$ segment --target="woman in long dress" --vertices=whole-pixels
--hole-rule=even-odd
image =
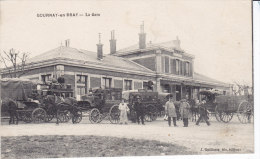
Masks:
[[[120,104],[119,103],[120,117],[120,124],[127,124],[128,122],[127,115],[128,110],[129,112],[129,107],[127,106],[127,102],[126,104],[124,99],[123,98]]]

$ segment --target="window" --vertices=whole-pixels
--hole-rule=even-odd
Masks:
[[[169,57],[166,56],[165,59],[165,73],[169,73]]]
[[[87,83],[87,76],[83,75],[77,75],[77,83],[83,83],[83,84]]]
[[[88,76],[84,75],[78,75],[76,76],[77,84],[77,95],[85,95],[87,92],[87,88]]]
[[[162,64],[161,62],[162,69],[161,67],[162,70],[160,71],[165,72],[165,57],[163,56],[162,55],[161,60]]]
[[[85,95],[86,93],[86,87],[84,86],[77,86],[77,95]]]
[[[132,80],[124,80],[124,90],[132,90]]]
[[[170,65],[171,69],[171,73],[174,74],[176,74],[176,60],[174,59],[169,60],[171,61]]]
[[[43,83],[44,81],[44,83],[50,80],[51,78],[51,74],[46,74],[48,75],[41,75],[41,79]]]
[[[180,60],[177,59],[176,62],[176,74],[180,74]]]
[[[64,65],[57,65],[56,68],[56,72],[57,78],[63,76],[64,74]]]
[[[148,89],[148,82],[143,82],[143,89],[149,90]]]
[[[191,63],[187,62],[185,64],[186,69],[184,70],[186,70],[185,75],[189,76],[190,74],[190,64]]]
[[[102,79],[102,84],[103,88],[111,88],[112,78],[108,78],[104,77]]]

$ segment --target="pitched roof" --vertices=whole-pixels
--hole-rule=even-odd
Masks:
[[[180,46],[180,41],[178,40],[173,40],[169,41],[161,43],[147,43],[146,45],[146,49],[158,48],[159,47],[165,48],[172,49],[182,50]],[[119,50],[115,53],[117,54],[120,54],[126,52],[137,50],[139,49],[139,44],[137,44],[130,46]]]
[[[115,68],[124,68],[130,70],[142,71],[149,72],[153,72],[151,70],[131,61],[130,60],[115,56],[105,54],[102,60],[97,59],[97,53],[95,52],[85,50],[62,46],[59,47],[51,50],[34,57],[31,58],[27,60],[27,64],[56,59],[62,58],[63,59],[69,59],[73,60],[84,61],[84,63],[88,63],[95,64],[99,66],[107,66]]]
[[[205,82],[217,84],[227,86],[228,84],[229,83],[225,83],[211,78],[201,74],[194,72],[194,74],[193,79],[196,80]]]

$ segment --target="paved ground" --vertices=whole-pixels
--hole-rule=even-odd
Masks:
[[[166,122],[161,118],[153,122],[146,122],[146,125],[138,125],[134,123],[130,123],[127,125],[123,125],[111,124],[107,121],[103,121],[99,124],[91,124],[86,117],[80,124],[64,123],[57,125],[54,123],[32,124],[6,125],[6,122],[2,123],[0,135],[3,136],[11,136],[34,135],[92,135],[103,136],[122,137],[134,139],[141,139],[156,140],[164,142],[171,143],[186,147],[193,151],[203,154],[226,153],[254,153],[254,131],[253,124],[240,124],[235,115],[234,118],[230,123],[226,124],[217,122],[212,117],[211,122],[211,126],[207,126],[205,123],[201,123],[199,127],[192,122],[189,123],[189,127],[182,127],[182,122],[178,121],[177,123],[179,127],[169,127]]]

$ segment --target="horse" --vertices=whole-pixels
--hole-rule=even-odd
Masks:
[[[18,117],[18,111],[17,113],[18,106],[16,101],[10,98],[6,98],[4,99],[3,99],[1,111],[4,112],[8,112],[10,117],[9,121],[9,125],[14,124],[15,124],[15,117],[16,119],[16,125],[18,125],[19,118]]]
[[[77,112],[78,110],[76,106],[77,104],[77,100],[75,98],[69,97],[64,99],[61,97],[54,95],[47,95],[44,99],[43,97],[43,102],[47,110],[50,109],[52,109],[53,112],[52,112],[56,118],[56,124],[59,124],[59,119],[58,115],[59,111],[65,110],[69,110],[72,114],[73,115],[72,120],[73,123],[77,122],[75,118],[78,117],[77,114],[78,116]]]
[[[194,99],[191,99],[187,102],[190,104],[191,108],[190,109],[192,117],[191,120],[193,121],[197,121],[197,118],[199,114],[199,108]]]

